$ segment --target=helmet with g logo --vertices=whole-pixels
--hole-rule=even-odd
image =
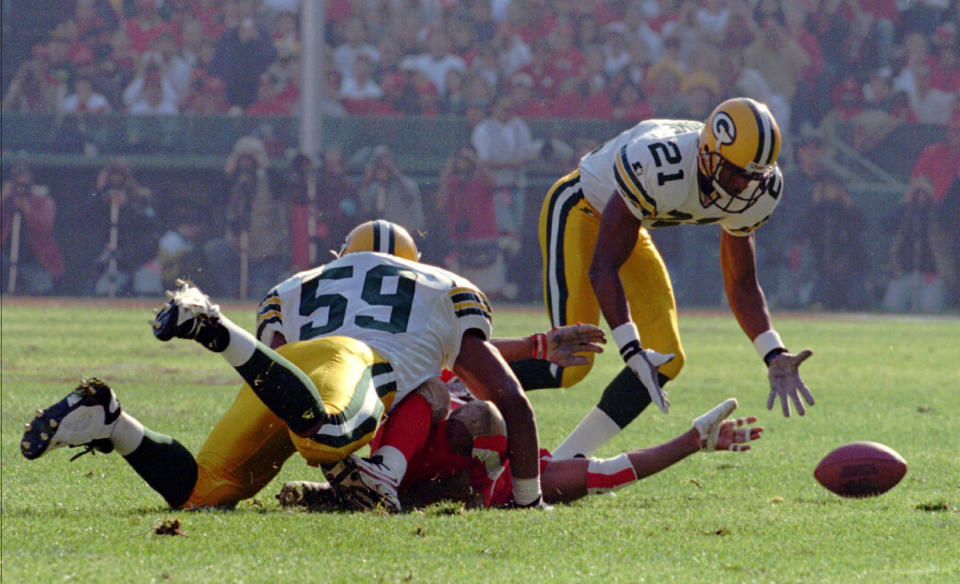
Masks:
[[[412,237],[404,227],[386,220],[376,220],[365,222],[357,226],[348,234],[338,255],[356,252],[370,251],[390,254],[402,258],[413,261],[419,261],[420,254]]]
[[[778,124],[766,105],[749,98],[733,98],[720,103],[709,116],[700,135],[699,158],[699,171],[711,186],[710,193],[701,188],[701,202],[704,207],[714,205],[726,212],[735,213],[743,212],[759,200],[775,180],[776,161],[781,147],[781,136]]]

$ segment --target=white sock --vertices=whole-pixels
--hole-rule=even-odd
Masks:
[[[252,334],[237,325],[225,317],[221,315],[220,322],[227,330],[229,334],[229,341],[222,355],[231,366],[236,367],[244,364],[252,357],[257,347],[257,340]]]
[[[139,447],[144,437],[144,427],[140,422],[125,412],[122,411],[110,436],[110,440],[119,454],[125,456],[131,453]]]
[[[385,468],[382,472],[394,481],[394,486],[398,485],[402,480],[407,468],[407,461],[402,453],[397,448],[387,445],[379,448],[371,454],[370,458],[377,456],[382,457],[382,461]]]
[[[590,458],[596,450],[611,438],[619,433],[621,429],[608,415],[595,406],[581,421],[557,449],[553,451],[553,459],[569,459],[581,455]]]

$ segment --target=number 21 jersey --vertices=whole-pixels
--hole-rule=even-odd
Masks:
[[[580,164],[580,182],[585,198],[598,211],[602,212],[611,196],[616,192],[645,227],[663,227],[686,223],[691,224],[718,223],[732,235],[745,236],[768,220],[778,202],[782,184],[780,169],[776,168],[769,190],[755,204],[742,213],[728,213],[714,206],[705,207],[701,204],[698,177],[699,133],[703,126],[700,122],[681,120],[647,120],[621,133],[581,159]]]

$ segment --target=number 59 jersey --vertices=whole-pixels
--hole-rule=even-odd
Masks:
[[[441,268],[375,252],[357,252],[347,254],[320,267],[296,274],[275,287],[262,302],[258,311],[257,337],[268,345],[274,333],[282,333],[288,342],[305,341],[319,337],[344,336],[363,341],[391,364],[397,381],[396,404],[408,392],[430,377],[439,375],[442,368],[452,369],[458,355],[463,334],[469,329],[478,329],[486,338],[490,338],[492,326],[490,305],[486,297],[469,281]]]
[[[580,162],[580,182],[585,198],[597,211],[602,212],[611,196],[616,192],[645,227],[663,227],[686,223],[691,224],[718,223],[732,235],[745,236],[768,220],[778,202],[782,186],[781,170],[776,169],[766,194],[742,213],[728,213],[715,206],[704,207],[701,203],[698,176],[698,156],[700,131],[704,125],[700,122],[683,120],[646,120],[621,133],[582,158]]]

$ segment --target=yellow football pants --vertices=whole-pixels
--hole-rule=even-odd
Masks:
[[[373,380],[374,369],[389,370],[390,366],[365,343],[345,337],[327,337],[280,346],[276,351],[302,369],[313,381],[323,401],[329,419],[316,434],[306,438],[290,432],[283,421],[269,410],[247,384],[243,385],[233,403],[212,431],[196,458],[199,467],[197,482],[184,508],[219,506],[228,507],[259,492],[277,475],[282,465],[294,452],[299,451],[310,465],[334,463],[366,445],[373,439],[383,413],[392,403],[395,392],[390,384],[376,385]]]
[[[552,325],[556,327],[577,322],[599,324],[600,308],[589,278],[588,272],[599,232],[601,220],[600,212],[587,202],[580,186],[579,169],[560,179],[551,187],[541,209],[539,231],[543,263],[544,298]],[[680,372],[685,359],[678,329],[676,303],[667,269],[647,230],[641,227],[636,246],[619,272],[633,320],[639,330],[642,346],[663,353],[675,353],[674,359],[660,368],[660,372],[672,379]],[[561,387],[570,387],[585,377],[592,367],[594,354],[588,354],[591,361],[588,365],[564,368],[561,374]]]

